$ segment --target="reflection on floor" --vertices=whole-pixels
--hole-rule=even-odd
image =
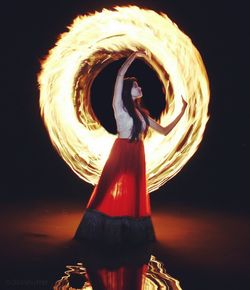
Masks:
[[[246,215],[238,215],[228,212],[218,212],[177,205],[176,207],[168,206],[160,208],[152,208],[152,217],[158,242],[152,245],[147,253],[154,256],[165,265],[166,272],[180,281],[181,288],[185,290],[199,290],[216,289],[225,290],[238,289],[248,283],[248,278],[250,266],[250,233],[249,229],[250,217]],[[36,201],[32,200],[28,202],[10,203],[3,203],[0,211],[2,227],[1,233],[1,259],[2,263],[1,276],[1,289],[52,289],[56,281],[60,280],[65,270],[65,265],[76,265],[79,261],[88,269],[93,268],[93,257],[90,253],[89,248],[74,240],[72,238],[83,213],[84,205],[67,200],[49,201]],[[123,259],[124,254],[127,261],[116,262],[121,265],[128,265],[128,269],[133,270],[135,265],[137,248],[134,253],[128,254],[123,252],[110,254],[106,259],[106,264],[112,268],[112,257]],[[96,259],[101,261],[100,254],[97,250],[94,254]],[[148,264],[149,259],[144,263]]]
[[[87,268],[80,262],[73,266],[65,266],[69,270],[64,271],[66,275],[56,282],[53,288],[55,290],[68,289],[75,290],[79,289],[90,290],[94,289],[117,290],[155,290],[159,289],[166,290],[182,290],[179,281],[167,274],[163,264],[152,255],[151,256],[148,264],[144,264],[131,267],[132,266],[118,266],[120,267],[115,269],[103,268]]]

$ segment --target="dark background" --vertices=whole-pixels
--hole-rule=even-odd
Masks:
[[[55,0],[51,1],[11,1],[7,4],[1,4],[3,22],[1,28],[2,35],[1,74],[1,119],[2,167],[1,200],[14,201],[34,199],[38,200],[47,198],[76,200],[88,198],[93,187],[79,179],[59,156],[53,148],[39,112],[39,93],[37,81],[37,75],[40,69],[40,61],[54,45],[58,37],[74,19],[78,15],[101,10],[103,7],[110,8],[115,5],[133,4],[165,13],[190,37],[202,56],[210,80],[211,100],[209,107],[210,119],[208,123],[199,149],[179,174],[157,191],[151,194],[152,203],[181,203],[221,210],[233,210],[240,213],[248,211],[248,187],[249,113],[249,33],[248,10],[242,1],[233,2],[227,1],[90,1],[78,1]],[[147,87],[141,86],[148,95],[160,91],[160,84],[155,81]],[[142,64],[137,64],[138,78],[144,71],[140,71]],[[111,72],[115,76],[115,70]]]

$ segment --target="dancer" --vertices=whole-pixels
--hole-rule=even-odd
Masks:
[[[147,191],[146,182],[145,154],[144,149],[143,139],[146,135],[148,126],[166,136],[175,126],[184,114],[187,105],[186,101],[182,98],[183,104],[182,110],[176,118],[168,125],[164,127],[159,124],[151,118],[146,110],[140,106],[140,100],[142,96],[142,91],[134,77],[130,78],[124,78],[129,67],[136,57],[143,57],[147,54],[141,51],[136,51],[129,56],[118,71],[114,90],[113,103],[112,103],[117,126],[118,136],[113,145],[107,161],[104,167],[98,183],[94,189],[87,205],[85,213],[79,225],[75,234],[74,239],[100,243],[107,245],[137,245],[155,241],[155,234],[151,219],[150,197]]]

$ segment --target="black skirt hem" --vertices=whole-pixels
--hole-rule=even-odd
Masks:
[[[77,240],[88,242],[114,246],[147,244],[156,240],[154,230],[150,216],[136,218],[127,216],[120,216],[112,217],[93,209],[87,209],[80,223],[74,236],[74,239]]]

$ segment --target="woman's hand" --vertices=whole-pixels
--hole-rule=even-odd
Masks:
[[[136,57],[146,57],[147,55],[146,51],[142,50],[138,50],[140,51],[136,51],[134,52]]]
[[[130,58],[135,59],[137,57],[146,57],[149,55],[146,53],[147,52],[143,50],[140,50],[132,52],[128,58],[129,60]]]
[[[146,52],[142,50],[137,50],[139,51],[136,51],[130,54],[128,58],[126,60],[121,67],[118,72],[118,76],[122,76],[122,78],[125,74],[128,68],[135,59],[137,57],[147,57],[147,53]]]

